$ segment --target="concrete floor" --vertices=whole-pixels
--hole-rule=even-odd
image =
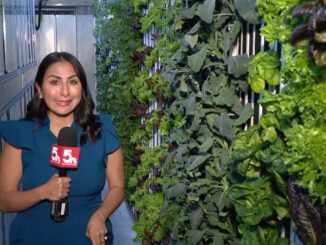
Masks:
[[[111,216],[111,220],[113,228],[114,238],[114,245],[130,245],[139,244],[141,243],[134,242],[133,239],[136,235],[132,228],[134,221],[129,209],[125,202],[123,202],[120,206]]]
[[[112,214],[110,218],[112,223],[113,228],[114,240],[114,245],[140,245],[140,243],[132,241],[135,238],[136,234],[132,229],[132,228],[134,221],[133,217],[128,207],[125,202],[123,202],[116,211]],[[104,197],[108,190],[108,188],[107,183],[106,183],[102,193],[102,197]]]

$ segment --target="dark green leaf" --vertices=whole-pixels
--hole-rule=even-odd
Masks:
[[[233,89],[229,87],[226,87],[222,89],[219,96],[212,99],[215,104],[220,105],[226,105],[230,107],[238,100],[238,98],[235,94],[234,89]]]
[[[169,199],[176,197],[184,196],[186,194],[187,186],[185,184],[181,183],[182,184],[178,184],[173,186],[166,189],[165,194],[166,198]]]
[[[243,19],[252,24],[259,24],[260,22],[259,20],[259,16],[256,10],[256,0],[235,0],[235,6],[239,14]]]
[[[238,126],[246,122],[247,122],[248,118],[249,120],[253,114],[252,105],[248,103],[243,109],[241,114],[239,118],[234,121],[234,126]]]
[[[193,4],[190,8],[185,9],[182,11],[181,11],[183,16],[184,16],[189,19],[192,19],[193,18],[195,14],[196,8],[198,5],[198,3]]]
[[[196,229],[197,229],[202,222],[203,218],[203,212],[201,208],[200,207],[195,210],[189,213],[189,218],[191,229],[195,230]]]
[[[184,101],[184,106],[186,111],[186,115],[191,115],[191,116],[195,115],[196,111],[196,99],[193,95],[192,97],[190,97]]]
[[[235,77],[239,77],[244,74],[247,73],[248,69],[249,62],[249,58],[247,54],[245,54],[243,55],[233,56],[229,57],[227,61],[228,67],[228,73],[235,76]]]
[[[199,31],[200,26],[200,22],[197,22],[188,32],[187,34],[191,35],[197,33],[198,29]]]
[[[187,244],[197,244],[202,238],[205,233],[205,230],[189,230],[188,239]]]
[[[205,138],[207,139],[201,146],[200,144],[199,151],[199,152],[204,153],[205,153],[213,146],[214,140],[213,138],[207,138],[209,139]]]
[[[233,139],[235,135],[235,132],[233,127],[233,123],[229,116],[223,113],[222,115],[221,113],[219,124],[218,126],[220,134],[224,136],[228,139]]]
[[[188,172],[192,171],[199,166],[205,162],[211,155],[210,154],[207,154],[203,155],[199,155],[195,157],[193,161],[192,161],[188,167],[186,167],[186,168]]]
[[[187,57],[188,64],[192,71],[197,72],[199,72],[204,63],[204,61],[206,58],[206,46],[204,46],[196,53]]]
[[[204,3],[199,5],[198,10],[198,14],[202,20],[206,22],[207,23],[211,23],[213,18],[214,8],[215,10],[215,4],[216,0],[205,0],[205,2]]]

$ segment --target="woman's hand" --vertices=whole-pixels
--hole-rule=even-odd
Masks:
[[[86,234],[87,237],[91,240],[92,244],[93,245],[104,245],[106,241],[106,235],[108,231],[105,223],[105,219],[100,213],[96,212],[95,212],[91,217],[88,223]]]
[[[69,191],[70,187],[70,183],[71,179],[70,177],[59,177],[59,175],[58,174],[54,174],[44,186],[45,188],[45,198],[50,200],[53,201],[59,200],[64,198],[68,196]]]

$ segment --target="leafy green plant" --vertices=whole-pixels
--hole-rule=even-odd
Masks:
[[[257,125],[251,127],[246,131],[236,136],[232,144],[236,183],[231,188],[229,194],[232,202],[236,207],[237,214],[245,224],[242,242],[257,232],[268,224],[271,232],[277,234],[279,225],[287,223],[288,217],[292,218],[297,226],[297,233],[305,244],[322,244],[325,235],[324,224],[319,221],[323,215],[325,204],[325,184],[323,171],[325,159],[323,147],[326,141],[322,133],[325,123],[325,110],[321,103],[326,99],[323,94],[325,83],[325,72],[310,62],[307,52],[307,48],[302,46],[296,48],[288,44],[290,36],[287,36],[295,25],[295,21],[291,19],[291,11],[299,2],[293,1],[291,5],[281,11],[279,19],[289,29],[283,31],[284,36],[272,31],[268,33],[263,29],[262,33],[267,35],[270,42],[277,40],[283,42],[281,60],[277,62],[276,57],[262,54],[253,58],[252,65],[261,62],[261,57],[266,57],[266,63],[276,64],[282,61],[282,67],[273,66],[278,70],[284,86],[279,95],[264,90],[259,101],[267,113],[261,117]],[[265,14],[263,18],[266,28],[276,24],[269,17],[275,15],[275,8],[266,7],[269,1],[257,1],[259,12]],[[268,198],[274,207],[265,206],[265,210],[256,213],[248,211],[257,210],[250,207],[253,203],[258,207],[264,204],[259,201]],[[241,192],[250,191],[253,186],[257,188],[255,184],[263,180],[266,185],[259,184],[263,191],[247,192],[247,195],[241,195]],[[255,81],[260,79],[260,72],[253,72],[248,74]],[[277,5],[282,6],[288,1],[277,1]],[[259,244],[274,244],[267,240]],[[249,69],[258,70],[255,65]],[[256,83],[251,83],[253,90]],[[258,225],[252,226],[253,221]]]
[[[124,150],[124,154],[126,179],[129,179],[133,172],[134,167],[132,161],[133,144],[131,141],[131,136],[135,129],[139,126],[140,122],[139,118],[132,117],[133,109],[131,105],[133,96],[130,88],[134,81],[135,74],[139,72],[139,68],[134,62],[132,58],[132,54],[138,47],[142,37],[134,26],[139,18],[139,15],[134,14],[133,6],[126,1],[112,2],[108,3],[104,1],[94,1],[94,5],[96,10],[96,26],[94,32],[96,39],[96,60],[97,70],[96,74],[97,80],[97,111],[105,113],[112,113],[113,120]],[[133,189],[127,189],[127,198],[132,193]],[[127,13],[122,17],[121,12]]]
[[[250,62],[249,67],[248,83],[254,92],[258,93],[262,92],[265,88],[266,83],[274,87],[280,84],[280,60],[277,53],[273,51],[269,51],[267,52],[261,52],[256,55],[254,59]]]
[[[166,60],[161,74],[169,79],[175,91],[175,99],[169,108],[169,114],[171,119],[183,117],[184,121],[180,128],[175,128],[172,135],[168,139],[170,147],[163,166],[164,173],[173,180],[164,184],[165,201],[162,212],[171,219],[171,244],[238,244],[239,237],[234,211],[227,193],[231,184],[231,150],[230,145],[233,139],[252,115],[252,110],[249,105],[243,106],[236,94],[242,90],[242,77],[247,71],[249,60],[248,55],[232,56],[231,52],[242,25],[238,13],[242,14],[244,19],[254,13],[254,9],[240,8],[235,13],[235,7],[232,1],[219,2],[207,0],[205,1],[185,1],[178,10],[176,17],[175,30],[180,38],[181,47],[170,59]]]
[[[277,1],[261,0],[257,0],[256,5],[258,8],[258,12],[261,17],[264,24],[261,28],[261,35],[272,45],[276,39],[277,40],[282,43],[288,40],[290,36],[292,31],[292,27],[295,21],[292,17],[291,12],[294,6],[298,5],[302,0],[285,0]]]
[[[160,168],[163,160],[163,152],[167,149],[165,145],[156,146],[149,143],[153,136],[153,131],[157,131],[161,137],[168,135],[170,128],[174,126],[174,122],[179,123],[182,119],[169,120],[165,109],[173,98],[170,85],[161,74],[161,66],[159,62],[164,62],[166,58],[172,56],[178,45],[174,39],[174,35],[171,31],[171,23],[174,10],[173,6],[169,6],[169,1],[154,1],[150,4],[139,4],[139,1],[133,1],[136,13],[143,11],[148,12],[139,21],[139,28],[146,36],[148,31],[156,28],[161,29],[160,34],[151,34],[151,37],[155,44],[152,48],[144,45],[138,48],[134,53],[134,59],[135,63],[142,66],[142,71],[138,73],[131,87],[134,97],[133,106],[139,109],[134,115],[142,119],[142,124],[132,133],[131,140],[136,146],[133,157],[136,167],[134,172],[129,181],[128,185],[136,190],[130,198],[136,210],[137,219],[134,225],[134,229],[137,233],[136,240],[140,240],[145,244],[158,244],[163,241],[168,241],[169,234],[166,227],[169,227],[169,220],[164,216],[160,212],[164,199],[164,195],[162,191],[162,185],[166,181],[165,176],[161,174]],[[156,103],[156,110],[148,105]]]

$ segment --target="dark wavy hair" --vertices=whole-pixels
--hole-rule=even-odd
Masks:
[[[28,103],[27,108],[27,113],[24,119],[31,120],[35,120],[39,122],[39,126],[41,126],[46,122],[47,118],[48,108],[44,100],[39,98],[39,95],[35,85],[37,83],[41,87],[42,87],[44,76],[49,66],[57,62],[66,61],[70,63],[73,67],[78,77],[81,82],[82,88],[82,97],[80,102],[74,111],[74,118],[77,123],[82,127],[83,131],[80,140],[81,143],[85,143],[87,139],[93,142],[101,135],[101,131],[102,125],[97,116],[93,114],[95,106],[89,91],[87,84],[87,80],[85,72],[82,66],[76,57],[69,53],[65,52],[54,52],[47,55],[41,62],[38,68],[35,79],[34,88],[34,95],[30,102]]]

